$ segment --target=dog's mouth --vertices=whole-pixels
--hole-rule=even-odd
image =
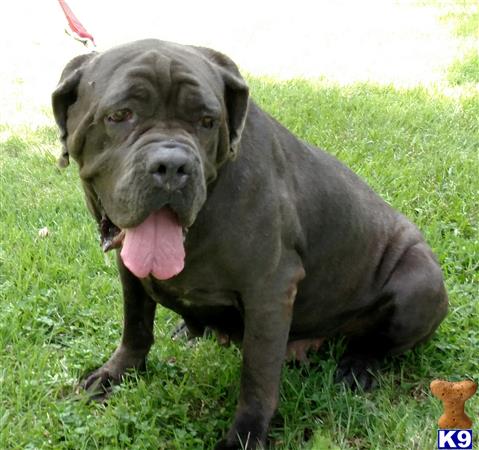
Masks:
[[[113,249],[122,247],[120,255],[125,266],[138,278],[145,278],[151,275],[160,280],[165,280],[173,277],[183,270],[185,254],[183,242],[186,231],[181,225],[176,214],[167,206],[153,212],[141,223],[133,228],[121,229],[110,220],[106,214],[102,217],[100,228],[102,249],[105,253]]]
[[[100,227],[100,244],[104,252],[107,252],[111,250],[116,249],[121,247],[125,236],[125,230],[122,230],[115,225],[104,212],[101,220]]]

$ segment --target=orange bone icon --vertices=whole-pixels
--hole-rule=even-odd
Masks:
[[[443,402],[444,413],[439,419],[438,424],[441,429],[470,429],[472,426],[472,420],[466,414],[464,410],[465,403],[469,398],[473,396],[477,389],[478,384],[470,380],[458,382],[451,382],[440,380],[435,380],[431,382],[430,387],[432,394]]]

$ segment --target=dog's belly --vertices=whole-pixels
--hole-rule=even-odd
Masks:
[[[322,285],[320,276],[315,277],[314,271],[300,283],[294,306],[291,328],[291,335],[298,338],[325,336],[331,336],[337,334],[347,322],[362,315],[364,311],[373,308],[378,296],[374,289],[368,289],[363,286],[358,286],[351,290],[351,286],[347,286],[343,278],[337,277],[336,286],[326,286]]]

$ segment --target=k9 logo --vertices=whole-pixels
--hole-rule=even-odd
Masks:
[[[467,450],[472,449],[472,430],[447,430],[440,429],[438,432],[438,450],[447,449],[463,449]]]

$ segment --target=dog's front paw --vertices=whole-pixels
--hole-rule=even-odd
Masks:
[[[234,450],[238,449],[238,445],[234,444],[229,445],[226,439],[222,439],[215,445],[214,450]]]
[[[79,387],[87,392],[91,400],[104,401],[112,390],[113,386],[120,383],[122,379],[122,374],[110,369],[106,365],[97,369],[89,374],[80,382]]]
[[[90,373],[79,383],[79,388],[87,391],[89,395],[90,399],[102,401],[110,394],[114,385],[120,384],[124,376],[129,369],[134,369],[145,370],[146,364],[144,353],[129,351],[120,346],[113,354],[111,358],[104,365]]]
[[[265,418],[258,414],[254,414],[243,412],[236,419],[234,424],[229,431],[224,439],[220,440],[215,446],[215,450],[256,450],[263,449],[266,441],[267,429]]]
[[[252,440],[251,437],[246,437],[243,439],[236,439],[232,442],[225,438],[219,441],[214,448],[214,450],[258,450],[264,448],[262,444],[257,440]]]

